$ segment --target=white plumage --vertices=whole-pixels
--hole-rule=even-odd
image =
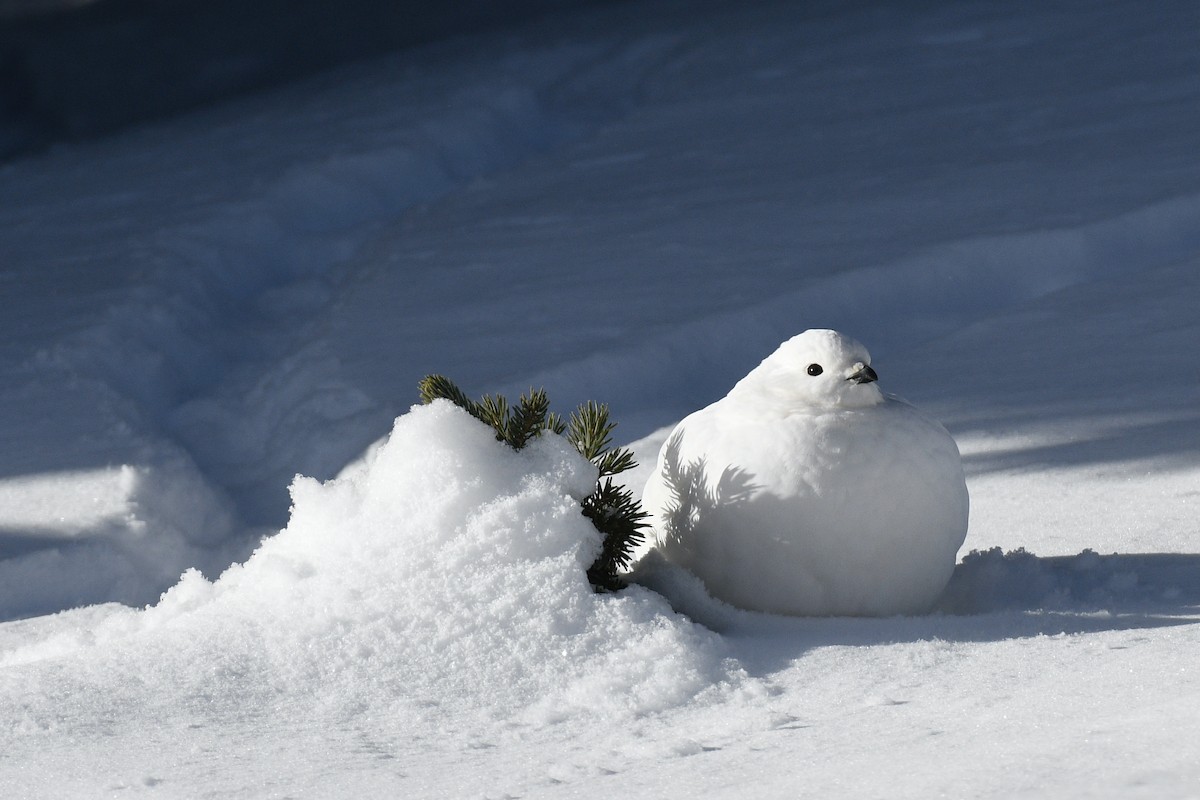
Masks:
[[[686,417],[667,440],[644,491],[643,507],[651,513],[662,555],[698,576],[714,596],[745,609],[797,615],[886,615],[919,613],[927,610],[945,588],[967,529],[968,497],[958,448],[946,429],[908,404],[880,393],[865,347],[832,330],[810,330],[785,342],[719,401]]]

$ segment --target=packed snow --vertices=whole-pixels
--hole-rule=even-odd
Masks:
[[[1200,47],[1200,9],[1186,0],[1135,8],[1124,2],[866,4],[650,2],[571,11],[374,60],[106,139],[72,143],[0,166],[0,744],[2,797],[575,797],[602,793],[665,797],[924,796],[1191,797],[1200,792],[1200,401]],[[887,389],[946,426],[958,444],[971,498],[970,526],[948,586],[929,613],[878,618],[780,616],[738,609],[713,598],[698,579],[650,552],[624,592],[594,594],[583,573],[599,542],[577,507],[596,471],[553,435],[515,453],[448,403],[413,407],[420,377],[443,372],[473,394],[544,386],[560,412],[588,398],[608,402],[641,466],[621,477],[642,487],[674,425],[722,396],[782,341],[807,328],[835,328],[867,343]]]

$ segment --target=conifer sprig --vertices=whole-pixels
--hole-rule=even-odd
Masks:
[[[545,430],[564,436],[574,448],[598,468],[596,489],[581,501],[582,512],[602,535],[601,553],[586,573],[595,591],[616,591],[624,586],[619,573],[631,565],[633,549],[643,541],[647,515],[630,491],[612,482],[612,476],[637,466],[631,450],[610,447],[616,422],[610,422],[608,406],[589,401],[573,412],[568,420],[549,410],[548,396],[543,389],[531,390],[512,408],[501,395],[486,395],[477,402],[472,400],[453,382],[441,375],[430,375],[420,381],[418,388],[422,402],[429,403],[436,399],[447,399],[494,429],[497,438],[519,451]]]
[[[592,459],[599,469],[601,477],[615,475],[633,468],[638,465],[631,451],[623,448],[615,448],[601,454],[597,459]]]
[[[631,565],[633,549],[643,541],[647,515],[630,490],[613,483],[611,478],[605,477],[598,481],[597,490],[583,499],[582,512],[604,536],[601,554],[589,568],[587,573],[590,583],[599,591],[616,591],[625,586],[619,573]]]
[[[439,375],[430,375],[421,380],[418,385],[420,398],[425,404],[437,399],[447,399],[494,429],[497,439],[506,442],[515,449],[520,450],[543,430],[549,429],[560,434],[561,419],[556,415],[550,414],[548,396],[543,389],[530,390],[529,394],[521,396],[517,406],[510,408],[507,399],[500,395],[485,395],[478,401],[473,401],[456,385],[446,377]]]
[[[566,436],[569,442],[583,455],[594,463],[599,469],[601,478],[618,474],[637,466],[631,451],[623,448],[611,448],[611,435],[616,426],[616,422],[610,422],[608,406],[589,401],[577,409],[566,428]]]
[[[557,412],[548,412],[546,420],[546,429],[558,435],[564,435],[567,428],[568,424]]]
[[[432,374],[422,379],[417,386],[422,402],[427,404],[436,399],[447,399],[470,413],[477,418],[481,418],[474,402],[470,400],[460,388],[446,377],[438,374]]]
[[[528,395],[522,395],[519,399],[518,405],[509,413],[505,440],[512,448],[519,450],[548,427],[549,417],[549,401],[546,392],[542,389],[535,390],[531,389]]]
[[[598,404],[593,401],[587,401],[572,415],[567,428],[566,436],[569,442],[586,458],[593,460],[610,447],[611,441],[611,433],[616,423],[610,423],[608,418],[609,414],[607,406]]]

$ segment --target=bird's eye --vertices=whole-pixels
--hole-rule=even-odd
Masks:
[[[823,373],[823,369],[820,364],[812,363],[807,368],[807,374],[811,376],[817,376]]]

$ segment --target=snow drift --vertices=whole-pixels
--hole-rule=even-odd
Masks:
[[[1191,797],[1200,783],[1200,671],[1196,346],[1200,300],[1196,3],[1170,0],[1139,16],[1119,1],[1027,5],[790,3],[621,3],[348,68],[287,89],[95,143],[66,145],[0,169],[0,440],[0,619],[59,610],[84,601],[154,602],[187,567],[199,567],[151,611],[104,605],[0,625],[0,796],[280,797],[863,796],[1015,795]],[[332,482],[300,481],[290,524],[287,485],[297,472],[325,481],[390,429],[422,375],[439,369],[475,392],[515,393],[544,385],[565,408],[592,397],[609,403],[625,437],[644,435],[713,400],[785,336],[821,324],[876,342],[890,389],[944,422],[961,446],[973,503],[969,549],[935,615],[878,619],[792,619],[739,611],[712,601],[694,578],[648,563],[641,575],[717,636],[690,625],[644,589],[596,598],[578,573],[595,542],[572,510],[584,469],[552,449],[516,457],[436,408],[409,415],[380,453]]]
[[[469,720],[474,733],[499,722],[537,727],[580,713],[618,719],[673,707],[735,677],[717,636],[672,613],[661,597],[638,587],[615,595],[595,595],[584,573],[598,551],[600,538],[578,505],[595,484],[595,468],[559,437],[547,434],[519,453],[496,441],[489,429],[443,400],[401,416],[387,441],[341,477],[324,483],[298,476],[292,487],[294,503],[289,526],[212,583],[191,570],[155,606],[139,612],[109,606],[103,616],[37,643],[8,647],[1,657],[6,684],[0,704],[10,738],[55,729],[90,726],[99,718],[118,728],[190,712],[278,716],[281,705],[306,718],[326,710],[369,710],[417,732],[434,720],[441,732]],[[29,671],[20,667],[49,659],[59,664]]]

